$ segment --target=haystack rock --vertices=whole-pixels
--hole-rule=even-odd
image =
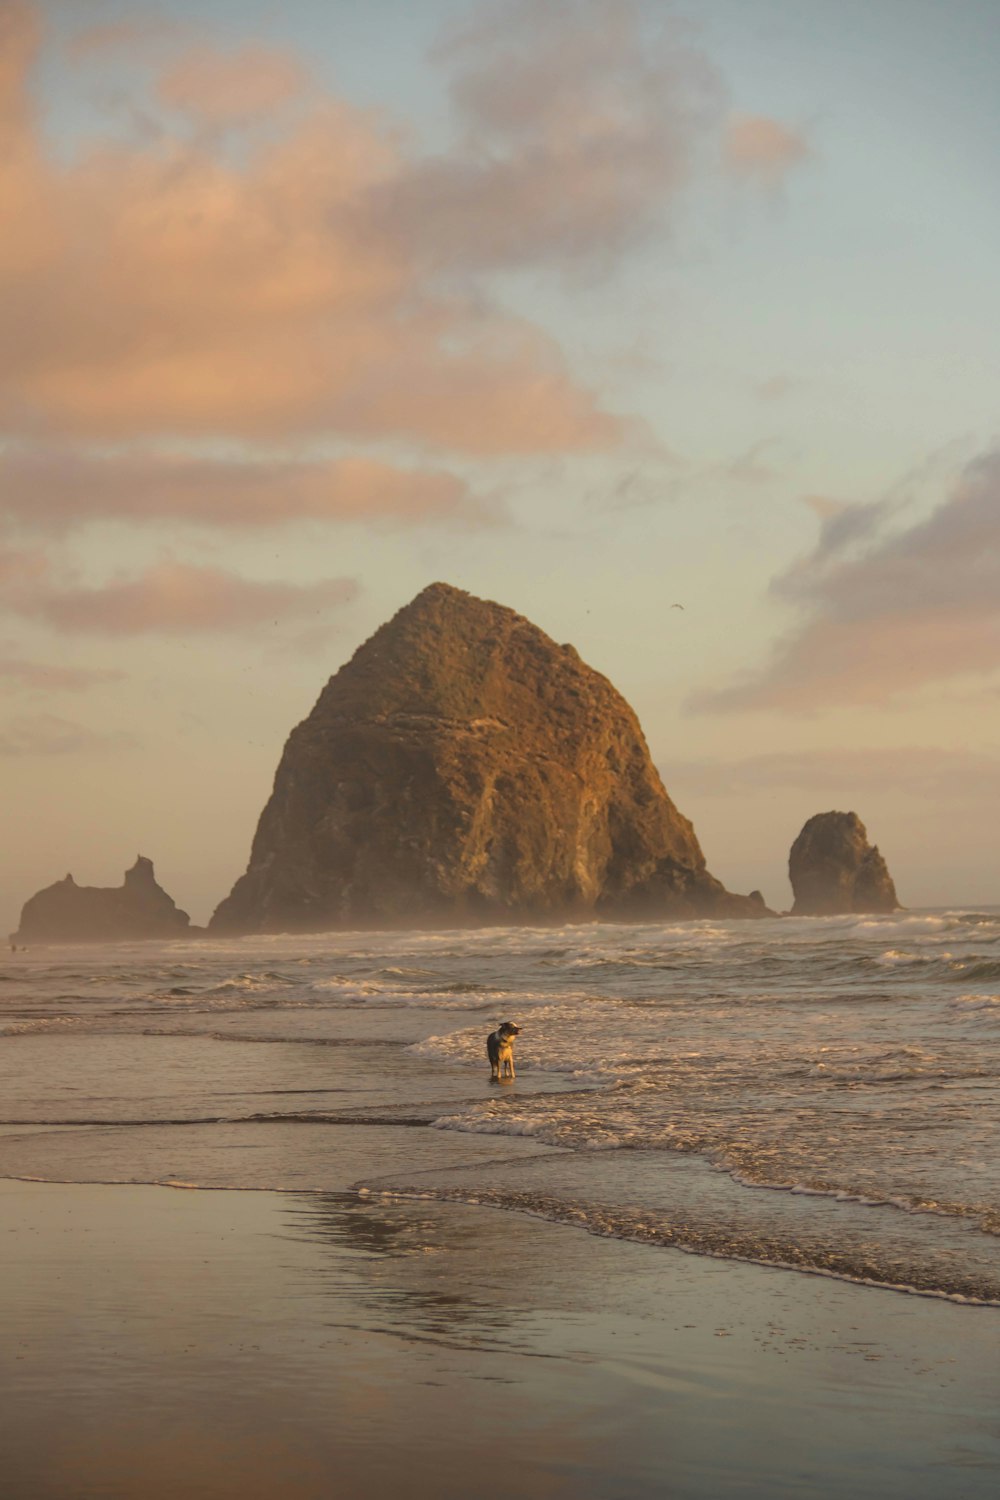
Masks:
[[[831,812],[814,815],[806,823],[791,848],[789,859],[789,876],[795,897],[792,915],[825,915],[855,913],[887,913],[899,909],[895,888],[885,861],[878,848],[869,844],[865,826],[854,812]]]
[[[651,761],[637,718],[610,682],[514,611],[440,583],[429,586],[371,637],[327,684],[309,717],[291,732],[254,840],[248,869],[216,911],[209,928],[215,933],[546,921],[575,916],[650,919],[663,916],[764,915],[762,904],[727,892],[709,873],[691,824],[672,804]]]
[[[71,874],[31,897],[22,908],[19,931],[11,936],[14,942],[78,942],[177,937],[188,934],[190,919],[156,882],[152,861],[140,855],[133,867],[125,873],[123,886],[114,888],[81,887],[75,883]]]

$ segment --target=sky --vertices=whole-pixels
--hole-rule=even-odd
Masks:
[[[787,851],[807,816],[832,808],[856,811],[884,853],[906,906],[1000,902],[1000,277],[999,7],[986,0],[439,0],[0,0],[0,766],[3,778],[0,919],[11,930],[28,895],[71,871],[79,884],[114,885],[141,851],[176,901],[202,923],[242,871],[286,736],[355,647],[427,584],[439,579],[515,608],[610,678],[637,711],[668,791],[696,828],[711,870],[733,890],[760,888],[775,909],[788,906]]]

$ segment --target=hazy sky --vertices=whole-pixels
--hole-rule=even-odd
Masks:
[[[807,815],[833,807],[857,810],[887,857],[904,903],[1000,902],[1000,351],[1000,92],[997,0],[502,0],[0,0],[0,655],[3,816],[0,921],[12,928],[26,896],[70,870],[81,884],[117,884],[138,851],[153,857],[161,884],[201,922],[240,872],[286,736],[353,648],[427,583],[439,578],[516,608],[610,676],[637,710],[669,792],[695,824],[713,874],[786,906],[788,847]]]

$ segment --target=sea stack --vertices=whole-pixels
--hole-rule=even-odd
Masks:
[[[865,827],[856,813],[832,811],[813,816],[807,821],[790,849],[789,876],[794,896],[792,915],[827,915],[857,913],[887,913],[899,909],[895,888],[885,861],[877,847],[869,844]]]
[[[156,882],[153,863],[140,854],[133,867],[125,873],[123,885],[115,888],[78,887],[71,874],[32,896],[23,907],[18,932],[12,935],[13,942],[79,942],[178,937],[188,933],[190,919]]]
[[[609,681],[514,611],[439,582],[428,587],[377,631],[327,683],[311,714],[290,734],[253,842],[249,867],[212,917],[210,932],[228,933],[545,921],[590,916],[628,919],[767,914],[761,903],[730,894],[709,872],[691,824],[669,801],[635,715]]]

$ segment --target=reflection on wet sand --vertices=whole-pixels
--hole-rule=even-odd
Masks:
[[[345,1192],[318,1195],[0,1182],[0,1286],[3,1494],[25,1500],[324,1500],[406,1493],[408,1500],[499,1500],[514,1489],[523,1500],[718,1500],[722,1498],[820,1500],[994,1500],[1000,1475],[1000,1443],[991,1396],[1000,1375],[1000,1315],[762,1270],[594,1236],[527,1217],[449,1203],[383,1201]]]
[[[491,1288],[499,1295],[491,1295],[490,1257],[483,1254],[483,1226],[457,1216],[442,1215],[438,1205],[392,1204],[353,1194],[318,1194],[291,1196],[286,1207],[294,1234],[329,1245],[336,1254],[314,1271],[327,1294],[361,1306],[379,1318],[391,1319],[377,1330],[400,1338],[429,1337],[461,1347],[485,1346],[526,1348],[514,1335],[528,1315],[510,1303],[511,1286]],[[477,1267],[473,1286],[455,1272],[469,1260]],[[345,1265],[343,1250],[356,1252]],[[396,1263],[406,1260],[405,1272]]]

